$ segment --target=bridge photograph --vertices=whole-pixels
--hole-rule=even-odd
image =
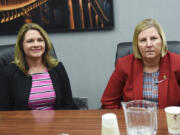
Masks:
[[[40,25],[49,32],[75,31],[98,30],[113,29],[114,24],[113,9],[113,0],[0,0],[0,30],[1,28],[0,34],[15,34],[24,23],[34,22]]]

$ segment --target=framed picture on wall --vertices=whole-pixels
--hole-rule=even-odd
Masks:
[[[35,22],[40,25],[48,32],[67,32],[76,31],[99,30],[106,30],[113,29],[114,25],[113,6],[113,0],[0,0],[0,35],[12,34],[16,34],[20,27],[25,23]]]

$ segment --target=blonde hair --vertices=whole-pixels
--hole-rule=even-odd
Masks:
[[[21,70],[27,75],[28,69],[28,65],[26,60],[25,55],[23,48],[23,44],[25,33],[29,30],[35,30],[39,31],[39,32],[43,38],[45,42],[45,52],[44,52],[42,60],[43,62],[47,67],[49,69],[53,67],[57,66],[58,62],[58,60],[52,57],[49,52],[52,50],[52,44],[49,38],[47,33],[42,27],[37,24],[33,23],[26,23],[28,24],[24,24],[20,29],[18,33],[15,48],[15,54],[13,63],[15,63],[20,69]]]
[[[165,34],[161,26],[156,20],[152,19],[146,19],[142,21],[138,24],[137,25],[134,32],[133,41],[133,51],[135,58],[142,59],[141,55],[138,48],[138,37],[139,33],[147,29],[152,27],[156,28],[161,38],[162,42],[161,57],[164,57],[167,53],[168,48],[167,45]]]

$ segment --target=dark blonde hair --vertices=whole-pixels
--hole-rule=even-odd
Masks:
[[[161,57],[164,57],[167,53],[168,48],[167,45],[165,34],[161,26],[156,20],[152,19],[146,19],[142,21],[136,26],[134,33],[133,40],[133,51],[135,58],[142,59],[141,55],[138,48],[138,37],[139,33],[149,28],[153,27],[157,29],[157,31],[161,38],[162,42]]]
[[[47,33],[42,27],[37,24],[33,23],[26,23],[28,24],[24,24],[20,29],[18,33],[16,42],[15,51],[14,62],[26,75],[28,71],[28,65],[26,60],[24,51],[23,46],[24,37],[27,31],[30,30],[35,30],[39,31],[39,32],[43,38],[45,42],[45,52],[44,52],[42,60],[43,62],[47,67],[49,69],[53,67],[57,66],[58,62],[57,59],[53,58],[50,54],[50,50],[52,50],[52,44],[49,38]]]

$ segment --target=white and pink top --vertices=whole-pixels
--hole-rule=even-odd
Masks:
[[[52,81],[48,72],[49,71],[44,71],[46,72],[31,74],[32,78],[32,86],[30,92],[29,100],[28,104],[30,109],[35,110],[52,110],[55,108],[53,107],[55,100],[56,97],[54,89],[52,82]]]

